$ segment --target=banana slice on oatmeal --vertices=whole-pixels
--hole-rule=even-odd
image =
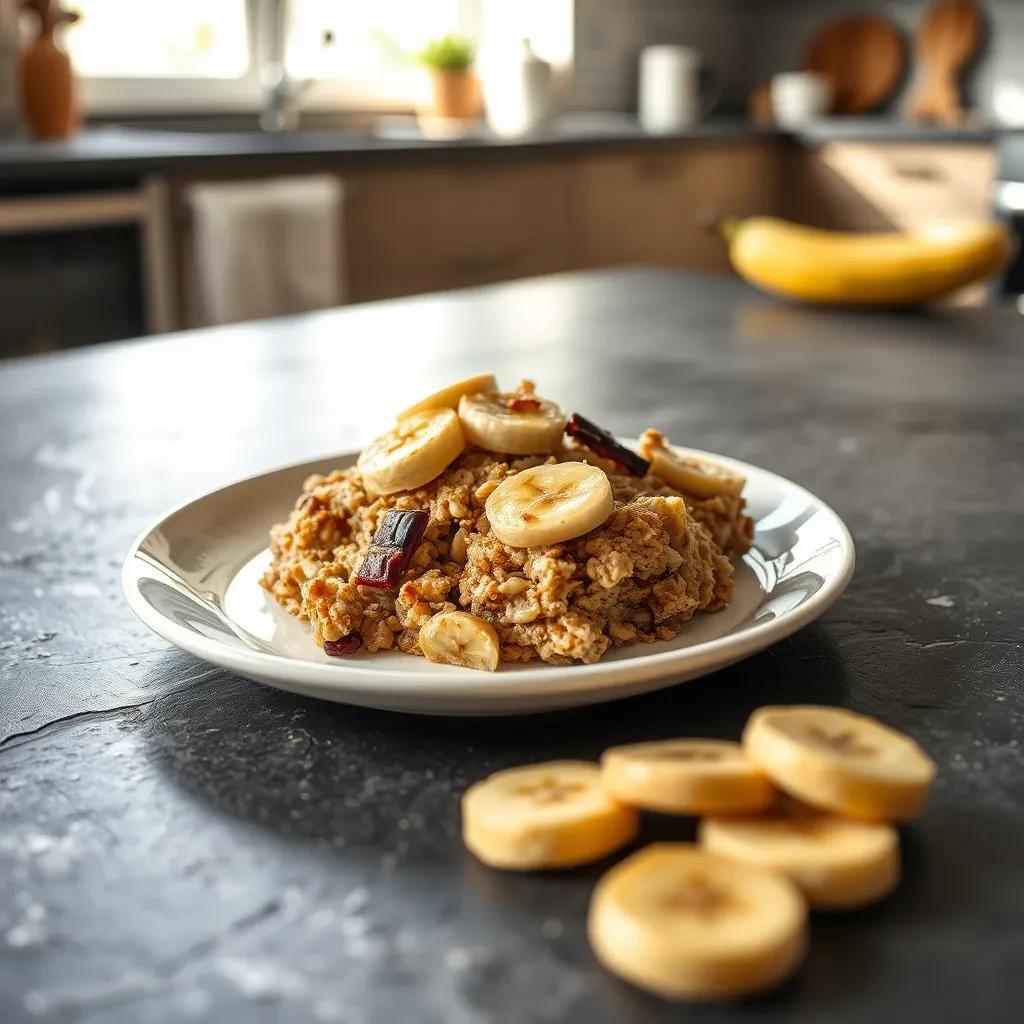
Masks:
[[[451,408],[423,410],[400,420],[396,426],[370,443],[359,456],[357,467],[368,489],[379,496],[422,487],[439,475],[465,449],[465,441],[458,417]]]
[[[491,451],[516,455],[541,454],[556,451],[561,444],[566,421],[565,413],[557,404],[536,395],[532,381],[523,380],[518,391],[510,393],[483,393],[463,395],[459,401],[458,410],[463,429],[469,443]]]
[[[459,611],[449,611],[436,613],[421,626],[418,636],[419,647],[428,661],[486,671],[495,671],[498,667],[500,656],[500,645],[498,635],[491,624],[470,613]]]
[[[489,372],[475,375],[452,384],[424,398],[397,415],[396,419],[400,420],[414,414],[428,409],[447,408],[457,410],[461,397],[497,391],[497,384],[495,376]]]
[[[500,541],[511,546],[524,548],[551,545],[581,536],[603,523],[611,513],[614,505],[613,493],[607,475],[600,469],[578,461],[533,467],[507,478],[487,498],[485,506],[491,530]]]
[[[747,482],[742,475],[722,465],[692,456],[684,456],[677,453],[669,446],[666,438],[658,431],[649,429],[641,436],[639,450],[641,455],[650,462],[650,472],[684,493],[700,498],[711,498],[717,496],[739,496]]]

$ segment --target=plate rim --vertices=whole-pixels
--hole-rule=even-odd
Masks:
[[[366,697],[383,696],[487,699],[478,692],[481,685],[501,698],[526,697],[539,692],[549,696],[610,689],[622,683],[638,684],[676,674],[688,678],[728,665],[783,640],[823,614],[844,593],[857,567],[854,540],[844,521],[832,507],[803,486],[771,470],[735,458],[695,448],[672,445],[678,453],[703,457],[767,479],[807,499],[834,520],[842,558],[838,571],[796,609],[737,633],[729,633],[685,648],[641,654],[632,658],[581,665],[531,667],[530,672],[482,673],[453,666],[445,676],[412,670],[392,675],[386,665],[371,667],[344,660],[329,664],[231,646],[175,623],[159,612],[141,595],[134,572],[144,540],[173,516],[207,498],[250,481],[308,465],[335,460],[355,460],[359,450],[349,450],[275,466],[195,494],[159,514],[137,536],[127,551],[121,573],[122,591],[131,610],[154,633],[180,649],[244,677],[276,682],[286,690],[300,683],[336,693],[343,700],[346,689]],[[636,445],[637,439],[620,439]]]

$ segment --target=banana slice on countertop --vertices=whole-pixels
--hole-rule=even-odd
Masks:
[[[808,705],[762,707],[753,713],[744,730],[742,741],[745,753],[783,790],[811,805],[845,816],[870,821],[909,820],[919,816],[935,774],[935,765],[912,739],[869,717],[840,708]]]
[[[446,408],[457,410],[461,398],[466,395],[496,392],[497,384],[494,374],[486,373],[470,377],[452,384],[426,397],[399,413],[396,419],[400,420],[418,412],[429,409]]]
[[[847,909],[862,906],[880,900],[894,890],[900,879],[899,839],[895,828],[887,824],[860,822],[814,814],[774,815],[760,817],[704,819],[698,829],[699,842],[707,849],[747,864],[782,872],[795,882],[815,909]]]
[[[465,395],[460,399],[458,409],[464,432],[469,443],[491,451],[517,455],[550,453],[557,450],[562,440],[566,419],[564,412],[557,404],[529,393],[518,392],[506,394],[481,394]]]
[[[639,986],[669,998],[713,1001],[740,997],[776,986],[791,975],[806,955],[806,903],[796,886],[787,877],[725,858],[688,843],[658,843],[641,850],[607,872],[593,892],[588,922],[589,939],[597,957],[608,969]]]
[[[502,543],[521,548],[551,545],[580,536],[602,524],[612,512],[614,504],[613,493],[608,477],[601,469],[578,462],[534,466],[506,479],[486,498],[485,509],[492,532]]]
[[[700,498],[709,498],[722,495],[739,496],[747,482],[742,475],[724,466],[693,456],[680,455],[670,448],[666,440],[658,431],[648,430],[641,436],[639,448],[640,454],[651,463],[649,472],[684,493]]]
[[[601,786],[598,765],[581,761],[556,761],[500,771],[468,788],[462,799],[463,838],[468,849],[489,866],[517,870],[567,868],[597,860],[635,838],[638,827],[638,812],[615,801]]]
[[[459,611],[437,612],[421,626],[418,635],[420,649],[429,661],[486,671],[495,671],[498,667],[500,656],[500,642],[494,627],[489,623],[470,613]]]
[[[693,815],[742,813],[764,809],[774,801],[776,792],[769,779],[746,758],[740,745],[729,741],[689,738],[639,743],[611,748],[605,751],[601,760],[603,785],[618,799],[631,805],[670,814]]]
[[[445,408],[422,411],[402,419],[395,427],[369,444],[358,457],[357,466],[368,489],[379,496],[420,487],[437,477],[465,449],[465,441],[458,418],[453,410]]]

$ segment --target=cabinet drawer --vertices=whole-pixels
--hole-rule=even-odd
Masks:
[[[986,145],[892,144],[833,143],[822,148],[820,155],[822,162],[876,208],[893,226],[905,230],[920,228],[937,221],[986,219],[990,216],[992,188],[995,170],[994,148]]]

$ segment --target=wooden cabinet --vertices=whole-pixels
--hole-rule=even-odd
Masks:
[[[353,302],[451,288],[572,269],[579,265],[577,211],[574,200],[576,167],[571,159],[516,159],[498,162],[489,158],[415,167],[398,167],[346,174],[346,223],[350,294]]]
[[[728,253],[723,241],[707,224],[720,216],[741,216],[776,212],[778,200],[777,162],[771,144],[741,143],[726,145],[691,144],[623,153],[596,153],[583,160],[580,168],[581,244],[584,266],[638,263],[684,267],[709,271],[728,271]]]
[[[344,230],[349,300],[356,302],[434,291],[581,268],[637,263],[729,273],[728,248],[708,223],[719,217],[773,214],[824,227],[848,230],[912,229],[939,219],[987,218],[994,165],[993,147],[976,145],[836,143],[812,149],[781,140],[655,141],[604,148],[454,150],[446,154],[385,154],[350,159],[343,155],[316,162],[316,170],[337,174],[345,184]],[[173,189],[179,211],[178,248],[184,324],[195,323],[190,229],[181,196],[188,183],[180,179]],[[309,172],[310,164],[276,168],[274,174]]]

